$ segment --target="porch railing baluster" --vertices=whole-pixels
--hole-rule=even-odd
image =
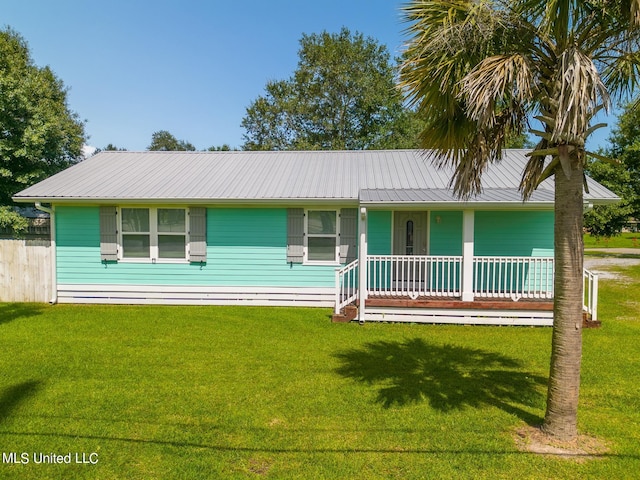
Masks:
[[[415,299],[419,297],[451,297],[460,298],[462,278],[462,256],[423,256],[369,255],[367,259],[367,287],[369,296],[397,296]],[[477,298],[509,298],[517,302],[520,298],[535,299],[553,299],[554,259],[550,257],[507,257],[475,256],[473,262],[473,295]],[[336,270],[335,312],[339,313],[344,307],[356,301],[359,297],[359,260]],[[584,310],[593,320],[597,320],[598,276],[584,269]]]

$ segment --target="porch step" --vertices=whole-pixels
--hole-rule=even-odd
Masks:
[[[583,312],[583,322],[582,327],[585,328],[600,328],[602,323],[598,320],[592,320],[592,318],[590,314],[586,312]]]
[[[408,298],[390,297],[369,297],[366,302],[367,307],[419,308],[426,309],[432,308],[437,309],[490,310],[512,310],[553,311],[553,301],[543,300],[532,300],[522,299],[519,301],[487,299],[480,299],[470,302],[452,298],[420,298],[413,300]]]
[[[472,302],[464,301],[454,298],[419,298],[415,300],[404,298],[382,297],[369,297],[366,303],[365,321],[428,323],[434,324],[443,323],[449,324],[490,325],[550,326],[553,322],[553,302],[545,300],[521,300],[517,302],[509,300],[497,299],[480,299]]]
[[[348,305],[343,308],[340,314],[334,314],[332,317],[332,322],[337,323],[347,323],[357,318],[358,316],[358,308],[354,305]]]

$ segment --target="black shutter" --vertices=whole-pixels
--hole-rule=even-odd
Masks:
[[[357,257],[357,228],[358,224],[357,213],[357,208],[347,208],[341,210],[340,217],[340,263],[352,263]]]
[[[115,206],[102,206],[100,209],[100,246],[101,260],[106,261],[118,261],[117,224],[117,210]]]
[[[190,207],[189,212],[189,262],[206,262],[206,207]]]
[[[304,208],[289,208],[287,211],[287,262],[294,263],[302,263],[304,255]]]

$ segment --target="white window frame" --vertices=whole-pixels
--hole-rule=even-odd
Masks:
[[[321,207],[316,208],[306,208],[304,214],[304,233],[303,256],[303,263],[310,265],[331,265],[336,266],[340,265],[340,209]],[[315,212],[317,211],[326,211],[335,213],[335,222],[336,230],[334,234],[309,234],[309,226],[310,212]],[[308,238],[330,238],[335,237],[335,251],[333,260],[309,260],[309,253]]]
[[[118,206],[118,261],[125,263],[154,263],[180,264],[189,263],[189,217],[189,210],[187,207],[175,206],[162,206],[130,205]],[[149,257],[124,257],[124,251],[123,238],[126,234],[123,231],[122,222],[123,220],[122,209],[145,209],[149,211],[149,227],[150,253]],[[185,213],[185,232],[184,230],[185,243],[184,258],[159,258],[158,235],[183,235],[183,232],[158,232],[158,211],[163,209],[183,210]]]

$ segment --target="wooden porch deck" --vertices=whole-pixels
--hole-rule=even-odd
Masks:
[[[365,303],[367,307],[421,308],[485,310],[518,310],[553,311],[553,300],[527,299],[521,299],[516,301],[505,299],[480,299],[472,301],[462,301],[460,297],[455,298],[447,297],[418,297],[416,300],[405,297],[381,296],[370,296]]]

